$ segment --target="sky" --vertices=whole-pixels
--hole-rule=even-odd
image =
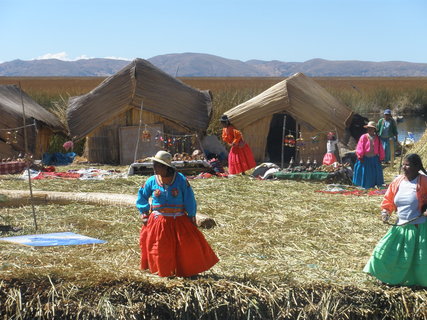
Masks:
[[[189,52],[210,54],[229,59],[245,61],[253,59],[268,61],[277,60],[284,62],[303,62],[317,57],[328,60],[401,61],[427,63],[427,0],[421,0],[117,0],[0,0],[0,63],[17,59],[26,60],[53,58],[64,60],[74,60],[92,58],[113,58],[131,60],[135,58],[148,59],[158,55]]]

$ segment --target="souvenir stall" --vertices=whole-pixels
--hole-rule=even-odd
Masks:
[[[165,150],[172,154],[173,157],[172,164],[176,167],[177,171],[187,174],[195,174],[211,170],[211,165],[205,158],[200,141],[197,134],[189,134],[181,135],[165,133],[159,130],[152,130],[155,129],[146,124],[143,124],[144,129],[140,130],[139,139],[137,144],[137,148],[141,145],[153,143],[158,150]],[[153,174],[153,164],[149,157],[137,159],[129,166],[128,175],[148,175]],[[154,137],[152,134],[154,131]]]
[[[304,138],[300,132],[294,132],[288,131],[288,135],[284,135],[282,151],[284,147],[291,148],[295,148],[295,157],[291,158],[287,167],[282,164],[283,169],[272,174],[272,178],[294,180],[304,180],[325,181],[329,183],[336,182],[351,182],[352,173],[350,165],[341,163],[338,150],[336,146],[338,138],[335,131],[319,132],[309,138]],[[319,152],[320,146],[320,141],[327,141],[327,146],[322,163],[318,163],[315,156]],[[309,157],[312,153],[313,157]],[[283,131],[285,134],[285,127]]]
[[[16,157],[0,158],[0,175],[11,174],[16,174],[20,173],[26,169],[31,163],[31,162],[29,157],[24,158],[22,154],[20,154]],[[20,128],[7,129],[0,129],[1,132],[2,130],[5,134],[5,143],[7,147],[18,144],[18,135]]]

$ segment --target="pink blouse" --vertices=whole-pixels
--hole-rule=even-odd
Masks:
[[[359,160],[363,158],[367,153],[369,153],[371,144],[368,133],[361,135],[356,148],[356,154]],[[378,136],[374,136],[374,149],[373,147],[374,154],[378,155],[380,161],[384,160],[385,156],[385,153],[381,142]]]

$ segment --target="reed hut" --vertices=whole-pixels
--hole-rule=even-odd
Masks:
[[[41,159],[43,153],[47,152],[51,136],[56,133],[66,134],[66,130],[57,117],[45,109],[37,103],[16,85],[0,85],[0,159],[17,157],[21,153],[25,152],[24,130],[26,130],[28,145],[28,152],[32,153],[36,159]],[[25,114],[25,129],[24,126],[24,112]]]
[[[86,138],[85,151],[85,157],[91,162],[127,165],[138,159],[153,155],[158,150],[185,144],[180,138],[193,134],[203,135],[209,123],[212,105],[210,92],[197,90],[172,77],[145,60],[141,59],[136,59],[114,75],[104,80],[100,85],[90,92],[84,95],[70,98],[67,113],[67,119],[71,137],[77,140]],[[159,145],[158,136],[159,131],[163,134],[159,138],[168,137],[169,143],[163,147]],[[150,132],[145,137],[150,139],[141,139],[141,132]],[[179,150],[169,150],[173,152]]]
[[[329,131],[335,131],[339,140],[344,139],[344,134],[351,122],[353,112],[346,106],[331,95],[315,81],[301,73],[297,73],[273,86],[249,100],[225,112],[233,125],[243,133],[244,138],[250,146],[257,162],[269,161],[274,162],[281,162],[282,152],[283,136],[291,135],[296,139],[303,139],[295,141],[299,147],[284,146],[284,161],[289,161],[292,157],[298,161],[302,159],[305,163],[309,159],[321,162],[326,151],[326,136]]]

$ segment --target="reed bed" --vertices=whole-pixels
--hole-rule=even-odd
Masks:
[[[348,196],[315,192],[324,189],[324,184],[282,180],[268,181],[251,179],[245,175],[233,178],[190,179],[198,201],[198,211],[215,219],[217,227],[202,231],[221,260],[218,264],[195,280],[177,278],[166,279],[138,270],[139,258],[138,236],[140,222],[135,208],[126,206],[98,206],[79,203],[37,206],[36,211],[40,233],[70,231],[105,240],[106,244],[96,245],[35,248],[0,242],[0,313],[4,319],[60,318],[151,319],[387,319],[427,319],[427,290],[419,288],[399,288],[383,285],[361,271],[375,245],[388,228],[378,221],[380,196]],[[103,192],[136,194],[138,187],[148,177],[133,176],[102,181],[58,180],[34,180],[33,185],[34,190],[86,192]],[[22,231],[12,235],[35,234],[30,206],[0,208],[0,220],[5,224],[23,227]],[[12,176],[4,176],[0,181],[1,188],[28,190],[27,182]],[[386,178],[389,182],[397,172],[387,168]]]
[[[408,152],[412,153],[416,153],[419,154],[425,167],[427,167],[427,131],[425,131],[423,135],[421,137]]]
[[[139,261],[138,235],[140,223],[136,209],[128,206],[92,205],[82,203],[38,205],[36,211],[40,233],[70,231],[105,240],[106,244],[98,245],[35,248],[15,245],[0,241],[0,319],[76,319],[357,319],[427,319],[427,290],[422,288],[389,287],[361,272],[375,245],[388,229],[378,218],[381,196],[349,196],[319,193],[325,184],[281,180],[263,181],[239,176],[231,179],[219,178],[191,180],[198,202],[198,211],[215,219],[217,227],[202,231],[221,260],[218,264],[195,280],[177,278],[171,279],[160,278],[138,269]],[[400,100],[407,109],[426,108],[427,78],[372,79],[348,78],[318,78],[319,83],[356,111],[376,112],[390,102],[393,109]],[[283,79],[275,78],[193,78],[182,80],[195,88],[213,91],[213,114],[208,133],[219,134],[218,118],[226,110],[253,97]],[[63,120],[67,97],[87,93],[101,82],[103,78],[0,78],[0,84],[21,81],[22,88],[44,106],[54,112]],[[135,194],[146,177],[134,176],[103,181],[57,180],[33,180],[34,190],[72,192],[98,192]],[[31,206],[0,207],[0,223],[24,228],[17,235],[36,233],[33,223]],[[0,176],[0,189],[28,190],[28,182],[12,176]],[[52,143],[51,152],[60,151],[64,138],[59,138]],[[398,168],[385,170],[386,181],[390,182],[397,173]],[[84,166],[68,166],[60,169],[77,169]],[[111,169],[110,166],[96,166],[101,169]],[[124,172],[126,167],[113,167]]]

